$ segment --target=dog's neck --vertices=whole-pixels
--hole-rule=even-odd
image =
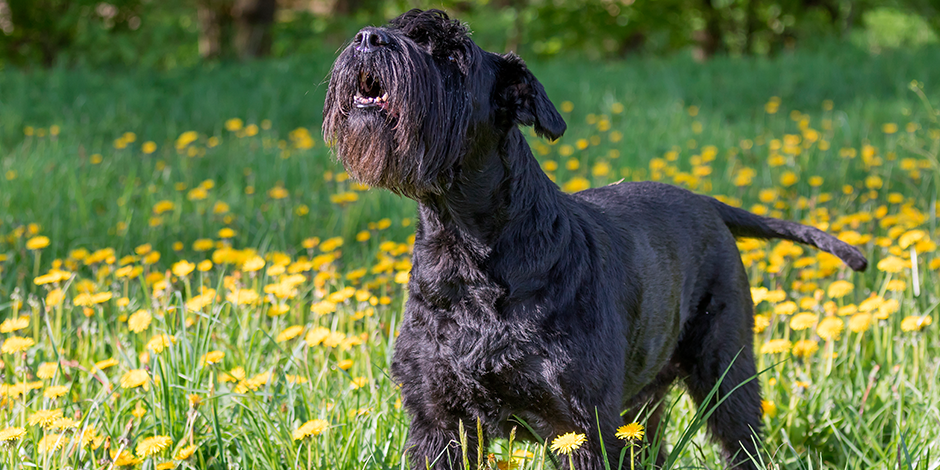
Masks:
[[[458,305],[474,304],[475,317],[496,318],[499,300],[527,295],[538,290],[547,277],[531,276],[531,272],[547,272],[559,264],[557,258],[572,255],[560,246],[570,242],[572,228],[569,198],[543,172],[519,130],[515,129],[494,146],[491,154],[467,159],[447,192],[441,196],[419,200],[419,221],[417,227],[411,292],[440,309],[450,310]],[[534,259],[524,255],[537,246],[545,254]],[[519,269],[523,263],[532,270]]]
[[[497,305],[538,292],[551,276],[532,276],[531,272],[548,273],[560,265],[571,267],[577,264],[574,260],[559,263],[559,258],[578,256],[564,247],[576,237],[571,232],[578,224],[573,224],[572,199],[560,191],[542,170],[518,128],[494,145],[491,154],[467,159],[447,192],[441,196],[418,200],[418,221],[412,275],[411,293],[441,310],[452,310],[460,305],[471,305],[474,319],[495,318],[502,309]],[[542,253],[535,257],[526,253]]]
[[[525,226],[531,223],[532,236],[538,236],[536,232],[542,224],[535,223],[540,216],[540,208],[551,207],[556,212],[559,205],[555,199],[563,196],[558,188],[541,169],[520,130],[515,127],[493,146],[471,150],[446,193],[418,199],[420,221],[427,229],[452,231],[465,241],[484,250],[493,247],[508,228],[508,224]],[[537,194],[540,200],[534,200],[532,196]]]

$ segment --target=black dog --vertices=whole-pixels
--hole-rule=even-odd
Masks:
[[[383,27],[369,27],[360,31],[334,64],[324,109],[324,134],[349,173],[361,182],[406,195],[420,204],[408,300],[391,368],[412,421],[407,446],[413,468],[456,468],[461,466],[457,445],[459,421],[468,425],[471,467],[476,468],[476,421],[481,420],[485,436],[505,436],[518,417],[546,440],[565,432],[586,433],[588,442],[574,454],[578,470],[603,469],[601,434],[610,460],[616,462],[621,450],[613,432],[625,422],[620,412],[658,402],[675,378],[681,378],[699,406],[727,369],[717,396],[727,398],[708,419],[709,429],[733,464],[754,468],[744,451],[755,456],[761,417],[759,383],[750,380],[729,396],[731,390],[754,376],[752,298],[734,237],[782,238],[805,243],[838,255],[854,269],[863,270],[868,263],[858,250],[812,227],[758,216],[676,187],[654,183],[623,183],[567,195],[542,172],[517,125],[533,126],[537,134],[557,140],[567,127],[537,80],[518,57],[485,52],[472,42],[465,27],[439,11],[411,10]],[[659,417],[655,412],[648,422],[648,433],[656,433]]]

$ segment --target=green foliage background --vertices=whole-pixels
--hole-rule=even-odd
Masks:
[[[356,1],[350,14],[334,13],[351,1],[323,2],[282,0],[273,30],[274,42],[272,54],[279,57],[334,51],[361,25],[380,23],[410,8],[442,8],[472,25],[478,44],[490,50],[514,50],[525,56],[545,57],[568,54],[593,59],[622,57],[637,53],[658,54],[689,50],[704,57],[716,54],[745,55],[773,55],[795,47],[812,48],[825,39],[844,39],[874,49],[935,43],[940,22],[935,0],[533,0]],[[0,66],[28,67],[57,65],[120,66],[168,69],[199,64],[197,1],[87,0],[5,0],[0,3]]]

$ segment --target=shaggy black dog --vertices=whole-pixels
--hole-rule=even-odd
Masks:
[[[702,403],[726,370],[717,395],[725,400],[708,419],[709,428],[732,464],[753,469],[745,453],[756,455],[761,416],[760,390],[754,376],[752,298],[734,237],[784,238],[808,244],[838,255],[856,271],[868,263],[858,250],[812,227],[758,216],[676,187],[654,183],[622,183],[566,195],[542,172],[518,126],[532,126],[539,135],[557,140],[567,127],[539,82],[516,55],[484,52],[470,39],[466,27],[439,11],[409,11],[384,26],[361,29],[334,64],[324,109],[324,134],[349,173],[361,182],[416,199],[419,213],[408,299],[391,369],[412,422],[407,447],[413,469],[462,467],[457,447],[459,422],[468,426],[470,468],[476,468],[477,419],[486,436],[503,436],[521,420],[544,440],[569,432],[585,433],[588,441],[574,454],[577,470],[603,469],[601,435],[608,455],[616,463],[621,447],[613,432],[645,404],[658,402],[675,379],[680,378],[700,407],[716,403]],[[648,421],[648,433],[656,433],[660,417],[655,411]]]

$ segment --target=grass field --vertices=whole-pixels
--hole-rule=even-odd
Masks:
[[[330,156],[318,131],[324,86],[332,54],[322,56],[164,72],[61,70],[22,72],[6,70],[0,77],[0,458],[3,468],[331,468],[399,468],[408,423],[387,368],[406,293],[414,203],[354,184]],[[757,458],[765,468],[940,468],[940,333],[940,257],[936,252],[940,121],[930,103],[940,104],[940,50],[888,51],[878,56],[822,45],[818,49],[771,59],[716,59],[703,66],[681,57],[598,64],[565,60],[531,64],[570,125],[558,143],[530,139],[542,166],[567,192],[626,179],[671,182],[758,212],[820,226],[862,249],[871,261],[868,272],[855,274],[828,255],[787,243],[739,242],[757,307],[755,342],[765,403],[765,452]],[[666,437],[673,468],[717,468],[722,464],[689,400],[677,389],[669,396],[670,422]],[[492,468],[551,468],[544,445],[499,441],[486,451]],[[632,444],[648,469],[655,437]]]

